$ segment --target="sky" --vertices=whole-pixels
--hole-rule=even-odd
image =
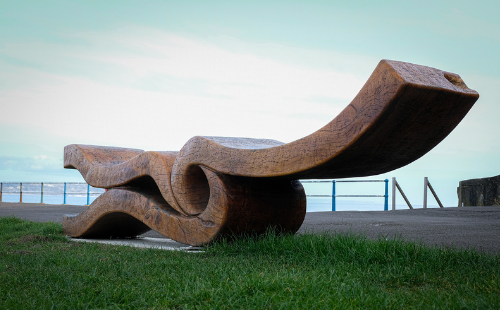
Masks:
[[[0,5],[0,182],[84,181],[76,170],[63,169],[63,148],[70,143],[129,147],[147,150],[179,150],[188,139],[196,135],[266,138],[290,142],[314,132],[329,122],[353,99],[381,59],[391,59],[429,66],[459,74],[469,87],[479,92],[480,98],[465,118],[447,138],[422,158],[400,169],[367,179],[396,178],[413,204],[422,205],[423,178],[428,177],[442,202],[450,207],[457,204],[456,188],[461,180],[500,175],[500,106],[498,102],[500,95],[500,2],[495,1],[237,1],[19,1],[1,0]]]

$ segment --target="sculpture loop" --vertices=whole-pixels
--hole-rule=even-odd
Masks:
[[[433,68],[383,59],[353,101],[333,120],[315,133],[287,144],[275,140],[219,137],[192,137],[179,152],[155,152],[120,148],[80,145],[65,146],[65,168],[78,169],[89,185],[111,189],[94,201],[88,209],[76,216],[65,216],[63,223],[66,233],[75,237],[134,236],[152,228],[177,241],[193,245],[208,244],[220,236],[245,233],[261,233],[271,226],[279,227],[286,232],[296,232],[302,224],[306,209],[305,192],[298,179],[310,179],[358,177],[384,173],[406,165],[423,156],[447,136],[465,116],[479,97],[478,93],[468,88],[459,75]]]

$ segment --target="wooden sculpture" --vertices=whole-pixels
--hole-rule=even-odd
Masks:
[[[271,225],[285,232],[296,232],[302,224],[306,210],[306,196],[299,179],[312,179],[358,177],[384,173],[406,165],[423,156],[447,136],[465,116],[479,97],[477,92],[468,88],[459,75],[428,67],[383,59],[353,101],[331,122],[311,135],[287,144],[275,140],[197,136],[189,140],[179,152],[159,152],[120,148],[82,145],[65,146],[63,167],[77,169],[91,186],[110,189],[95,200],[85,211],[78,215],[64,217],[63,224],[66,234],[75,237],[107,238],[112,237],[132,237],[153,229],[174,240],[191,245],[207,244],[221,236],[246,233],[262,233]]]

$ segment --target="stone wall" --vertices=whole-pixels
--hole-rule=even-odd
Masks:
[[[492,177],[486,178],[465,180],[459,182],[459,187],[457,188],[458,200],[458,206],[468,206],[489,206],[500,205],[500,175]]]

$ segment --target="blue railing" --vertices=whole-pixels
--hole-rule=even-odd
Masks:
[[[86,204],[89,205],[91,196],[97,196],[103,193],[103,189],[91,187],[89,184],[81,182],[0,182],[0,202],[3,202],[3,194],[19,194],[19,202],[23,202],[23,194],[26,195],[40,194],[40,203],[44,203],[44,195],[48,195],[63,196],[63,204],[67,204],[67,197],[77,195],[86,195]],[[70,186],[72,191],[68,191],[68,186]],[[87,189],[83,191],[78,190],[81,188]]]
[[[67,204],[67,197],[71,195],[86,195],[87,206],[90,204],[90,196],[96,196],[102,194],[104,190],[102,189],[92,187],[86,183],[78,182],[20,182],[16,183],[12,182],[0,182],[0,201],[1,203],[3,194],[19,194],[19,202],[23,202],[23,194],[40,194],[40,203],[44,203],[44,194],[47,194],[47,185],[50,187],[48,193],[54,195],[63,195],[63,204]],[[388,211],[388,179],[383,180],[333,180],[329,181],[323,180],[303,180],[302,183],[332,183],[332,195],[307,195],[307,197],[332,197],[331,207],[332,211],[336,211],[336,198],[345,197],[385,197],[384,210]],[[385,182],[385,195],[336,195],[336,183],[341,183],[344,182]],[[75,185],[86,186],[86,191],[68,191],[68,185]],[[54,188],[54,185],[62,185],[64,188],[58,190]],[[40,184],[39,190],[35,190],[36,184]],[[22,188],[23,186],[30,185],[28,190]],[[98,191],[90,191],[94,189]]]
[[[339,197],[384,197],[384,211],[388,211],[388,185],[389,179],[383,180],[333,180],[329,181],[321,180],[304,180],[300,183],[332,183],[332,195],[307,195],[307,197],[332,197],[332,211],[336,211],[336,198]],[[385,182],[385,195],[336,195],[336,183],[341,183],[343,182],[347,183],[358,182]]]

